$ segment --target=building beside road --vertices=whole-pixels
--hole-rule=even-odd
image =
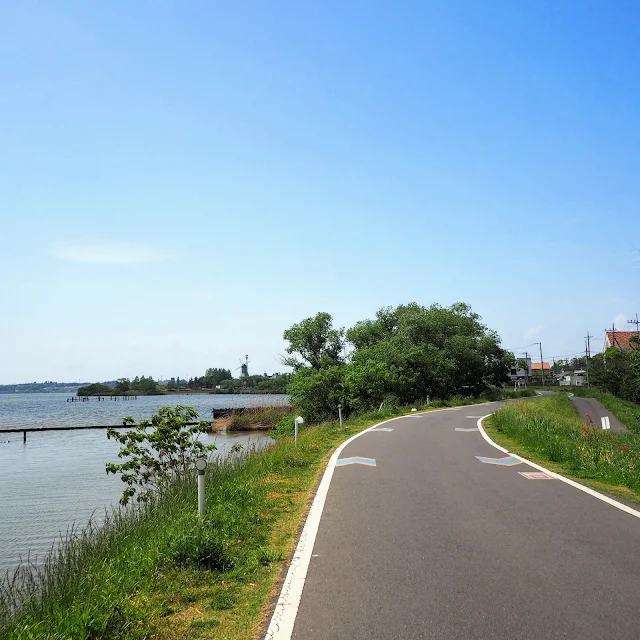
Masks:
[[[512,384],[525,385],[531,381],[531,358],[523,358],[513,364],[509,371],[509,379]],[[520,366],[526,362],[527,368]]]
[[[638,331],[605,331],[604,351],[612,347],[625,351],[640,348],[640,335]]]
[[[551,383],[553,378],[551,371],[550,363],[546,362],[531,362],[531,368],[532,378],[537,382],[542,380],[542,375],[544,371],[544,378],[545,382]]]
[[[560,386],[586,386],[586,370],[576,370],[574,371],[570,371],[562,372],[557,376],[558,382]]]

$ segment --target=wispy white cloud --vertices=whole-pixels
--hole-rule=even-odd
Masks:
[[[191,297],[203,301],[210,302],[215,300],[214,296],[210,293],[206,291],[199,289],[191,289]]]
[[[627,317],[624,313],[619,313],[614,316],[613,320],[616,327],[619,330],[623,328],[627,325]]]
[[[539,324],[534,327],[530,327],[525,331],[524,335],[527,340],[532,339],[537,337],[541,334],[545,327],[544,325]]]
[[[129,243],[104,243],[102,244],[90,244],[60,245],[53,248],[53,255],[61,260],[84,263],[101,264],[136,264],[152,262],[168,258],[167,254],[145,244]]]

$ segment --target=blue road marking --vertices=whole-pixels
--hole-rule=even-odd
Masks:
[[[336,466],[345,466],[353,464],[359,464],[369,466],[376,466],[376,461],[375,459],[360,457],[352,457],[348,458],[340,459],[336,462]]]
[[[479,461],[488,464],[492,464],[506,466],[512,466],[522,464],[522,460],[514,456],[510,456],[503,458],[491,458],[485,457],[475,456]]]

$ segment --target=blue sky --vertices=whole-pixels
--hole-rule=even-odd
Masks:
[[[0,7],[0,219],[1,383],[41,380],[96,380],[144,374],[161,377],[201,375],[207,366],[239,367],[238,357],[249,353],[252,372],[281,370],[282,330],[303,318],[327,310],[344,327],[373,315],[378,307],[412,301],[424,304],[467,301],[513,350],[542,340],[545,360],[583,351],[586,331],[598,336],[615,321],[619,329],[640,309],[639,203],[640,199],[640,6],[635,2],[341,2],[46,2],[25,1]]]

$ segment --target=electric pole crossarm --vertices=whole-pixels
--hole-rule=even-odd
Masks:
[[[640,321],[638,318],[638,313],[636,313],[636,317],[635,320],[629,320],[628,322],[631,324],[635,324],[636,326],[636,330],[639,340],[640,338]]]

